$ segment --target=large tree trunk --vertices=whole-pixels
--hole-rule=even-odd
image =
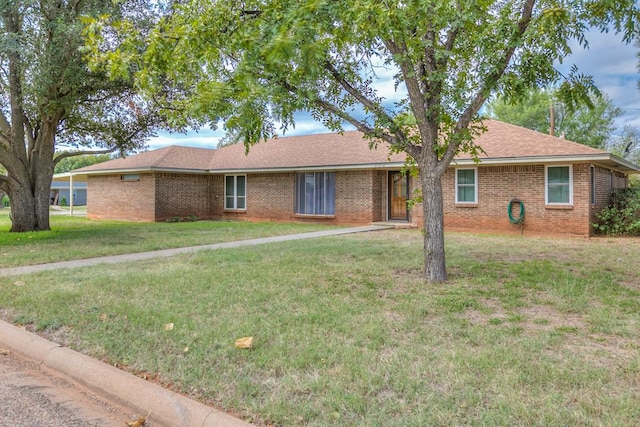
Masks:
[[[8,183],[12,223],[11,232],[39,231],[50,230],[49,213],[51,183],[53,174],[53,152],[55,144],[55,132],[57,121],[53,123],[46,123],[36,141],[36,149],[31,150],[27,162],[14,160],[7,165],[9,179]]]
[[[444,233],[444,223],[443,218],[444,214],[441,177],[433,172],[428,173],[428,169],[421,168],[421,178],[423,201],[424,235],[424,271],[425,277],[428,282],[443,282],[447,280],[445,260]]]
[[[51,174],[42,173],[34,178],[35,183],[29,179],[24,182],[20,182],[12,180],[9,195],[11,207],[11,219],[12,221],[11,232],[39,231],[50,230],[49,215],[49,199],[51,178]]]

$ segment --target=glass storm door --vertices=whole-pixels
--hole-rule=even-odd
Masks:
[[[408,191],[408,176],[403,176],[401,172],[395,171],[389,173],[389,220],[408,220],[408,211],[407,207]]]

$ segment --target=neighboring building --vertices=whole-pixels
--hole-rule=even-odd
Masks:
[[[70,205],[72,201],[74,206],[84,206],[87,202],[87,182],[78,182],[73,184],[73,191],[71,188],[69,181],[52,181],[50,193],[50,199],[51,205]]]
[[[418,180],[402,174],[406,154],[389,155],[387,144],[380,142],[373,151],[358,131],[278,138],[254,145],[247,156],[241,143],[213,150],[172,146],[71,171],[75,180],[88,180],[88,217],[93,218],[123,219],[141,221],[159,221],[192,215],[205,219],[226,219],[322,222],[336,224],[363,224],[390,221],[422,226],[422,205],[415,205],[410,211],[406,204],[413,190],[420,187]],[[639,167],[608,153],[586,146],[497,121],[487,120],[488,131],[475,141],[485,152],[477,165],[464,153],[456,159],[443,178],[445,227],[449,229],[554,233],[589,235],[596,213],[606,206],[613,190],[627,186],[628,174],[640,172]],[[509,202],[518,198],[525,206],[524,224],[512,225],[507,210],[510,205],[516,218],[520,204]]]

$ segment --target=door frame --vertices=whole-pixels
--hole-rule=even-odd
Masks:
[[[388,170],[387,173],[387,217],[387,221],[391,221],[410,222],[410,213],[407,205],[405,202],[405,213],[404,217],[392,218],[392,207],[393,185],[393,175],[400,175],[405,182],[406,188],[406,192],[405,197],[406,201],[409,201],[410,189],[410,178],[408,173],[403,176],[401,171],[397,170]]]

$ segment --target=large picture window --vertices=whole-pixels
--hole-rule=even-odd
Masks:
[[[477,203],[477,169],[456,169],[456,203]]]
[[[571,166],[548,166],[546,169],[546,204],[563,204],[568,205],[572,204],[572,179]]]
[[[229,175],[225,177],[225,209],[230,210],[246,210],[246,175]]]
[[[324,215],[335,215],[335,172],[309,172],[307,173],[300,173],[296,174],[296,191],[295,214]]]

